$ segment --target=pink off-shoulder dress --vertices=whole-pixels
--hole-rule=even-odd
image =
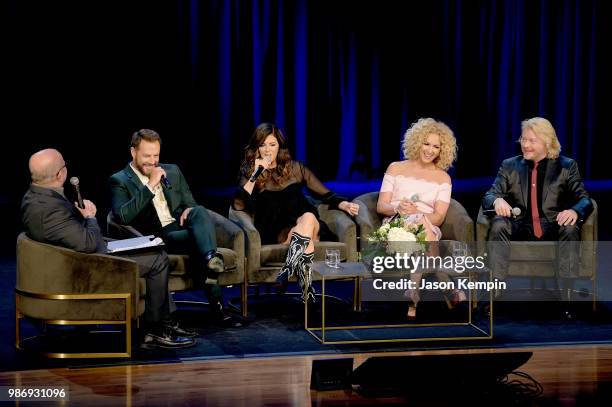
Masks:
[[[422,215],[434,212],[435,203],[439,201],[450,204],[452,187],[451,183],[438,183],[410,176],[385,174],[383,180],[381,187],[380,192],[392,192],[392,196],[390,204],[397,208],[402,199],[407,199],[415,201],[417,207],[422,213],[407,216],[407,221],[414,223],[420,223],[421,219],[426,223],[436,237],[436,240],[440,240],[442,236],[440,228],[432,224],[427,217]]]

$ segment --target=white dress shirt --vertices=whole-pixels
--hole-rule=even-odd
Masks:
[[[154,206],[162,227],[164,227],[171,223],[177,221],[172,216],[166,199],[161,184],[158,184],[155,188],[151,188],[148,184],[150,178],[143,174],[136,168],[130,162],[130,166],[136,174],[142,183],[154,194],[153,203]]]

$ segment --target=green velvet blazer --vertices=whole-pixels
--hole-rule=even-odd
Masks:
[[[109,180],[111,196],[111,209],[115,218],[123,224],[132,226],[145,235],[158,235],[162,227],[152,201],[154,194],[140,180],[129,164],[124,169],[112,175]],[[171,184],[171,188],[164,187],[164,194],[169,206],[170,213],[177,221],[186,208],[198,206],[182,173],[177,165],[171,164],[159,164],[166,172],[166,177]]]

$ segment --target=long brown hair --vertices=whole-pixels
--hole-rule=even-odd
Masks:
[[[289,179],[291,171],[291,163],[292,159],[288,149],[285,137],[279,128],[273,124],[269,123],[261,123],[255,129],[245,149],[244,159],[241,165],[241,174],[248,178],[254,171],[255,159],[258,158],[258,150],[268,136],[273,135],[277,140],[279,147],[278,153],[276,159],[276,167],[265,171],[256,182],[256,186],[261,189],[265,183],[267,179],[271,177],[272,181],[279,185],[285,180]]]

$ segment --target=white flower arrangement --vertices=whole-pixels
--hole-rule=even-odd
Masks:
[[[417,225],[407,222],[404,217],[393,218],[390,222],[384,224],[379,228],[368,236],[368,241],[372,243],[381,243],[385,245],[387,253],[405,253],[409,255],[416,251],[425,250],[426,235],[425,230],[422,224]]]

